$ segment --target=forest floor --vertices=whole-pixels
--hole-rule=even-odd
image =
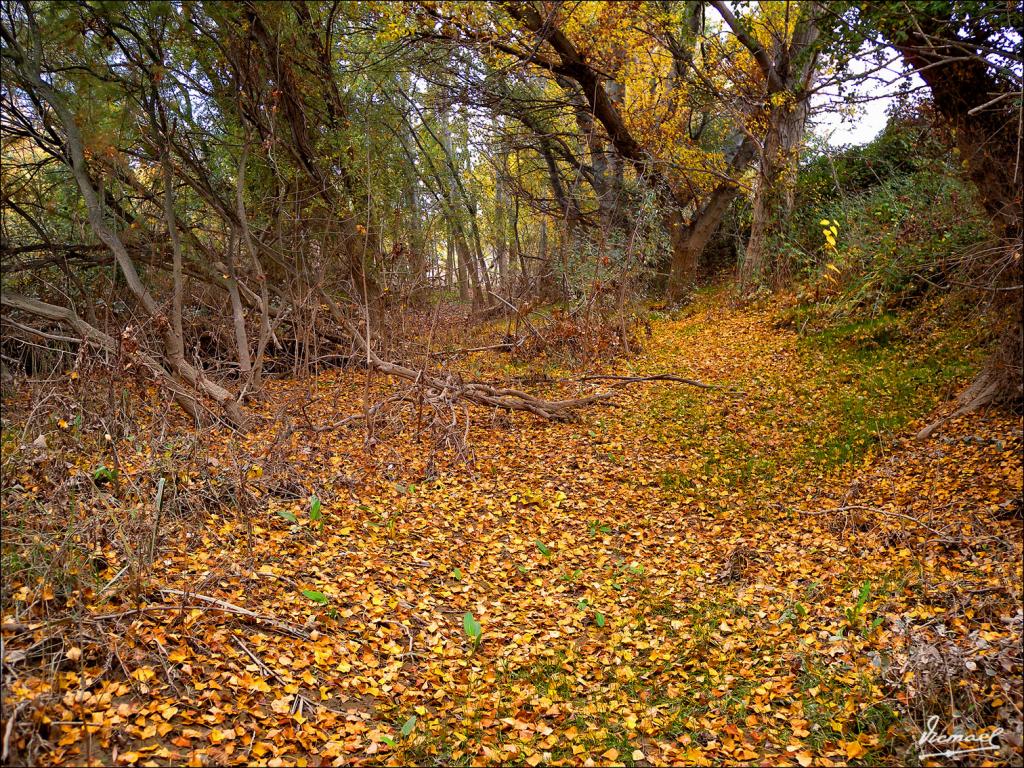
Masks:
[[[707,390],[669,382],[634,384],[572,423],[548,423],[527,415],[471,412],[468,462],[428,451],[411,430],[367,444],[362,423],[330,426],[360,409],[368,386],[363,372],[333,372],[310,382],[277,381],[257,408],[268,426],[241,439],[213,431],[198,442],[157,428],[116,442],[116,478],[110,445],[101,459],[82,448],[74,426],[61,424],[4,491],[5,542],[22,543],[4,551],[4,708],[10,761],[62,764],[214,765],[481,764],[713,764],[820,765],[936,762],[915,741],[933,715],[941,728],[1008,731],[972,763],[1021,760],[1021,418],[978,413],[949,422],[925,443],[911,437],[972,372],[955,337],[909,332],[894,318],[799,336],[776,308],[733,308],[712,290],[676,316],[656,320],[643,352],[614,366],[619,374],[679,373],[721,387]],[[151,535],[156,479],[163,475],[169,500],[157,541]],[[274,416],[300,399],[310,403],[290,434]],[[486,353],[466,371],[508,373],[500,353]],[[58,505],[45,490],[58,481],[78,489]],[[27,523],[31,509],[51,522],[44,533]]]

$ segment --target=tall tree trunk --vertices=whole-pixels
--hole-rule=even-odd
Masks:
[[[247,160],[250,147],[248,134],[246,136],[236,175],[235,202],[242,240],[256,271],[260,287],[260,333],[255,360],[251,367],[250,377],[243,388],[243,392],[250,387],[258,390],[262,384],[263,363],[266,349],[272,334],[270,321],[269,290],[266,277],[261,264],[259,254],[254,244],[249,224],[244,201],[244,190]]]
[[[723,180],[714,189],[702,207],[695,212],[688,223],[683,226],[681,215],[677,221],[667,220],[666,226],[671,236],[671,260],[666,294],[669,301],[679,301],[693,286],[698,276],[700,257],[711,238],[717,232],[730,205],[740,192],[740,185],[730,180]],[[756,144],[749,135],[744,134],[730,160],[728,176],[739,176],[753,158]]]
[[[772,254],[778,255],[780,240],[793,207],[800,148],[805,131],[808,108],[807,98],[799,98],[792,103],[785,103],[771,110],[768,130],[760,153],[753,205],[751,232],[739,273],[740,290],[752,289],[768,275],[781,280],[786,266],[777,258],[772,260]]]
[[[174,202],[174,180],[169,152],[165,150],[162,154],[162,165],[164,176],[164,214],[172,250],[172,298],[170,319],[172,343],[176,347],[172,353],[170,349],[168,351],[170,355],[184,356],[184,337],[182,319],[183,287],[183,265],[181,244],[176,222]]]
[[[244,308],[239,292],[234,253],[238,239],[234,229],[231,229],[225,259],[228,270],[228,290],[230,299],[240,376],[244,380],[250,377],[252,369]]]
[[[503,186],[499,186],[496,200],[495,223],[495,252],[498,274],[498,284],[499,290],[503,295],[507,295],[509,291],[509,277],[508,214],[506,206],[507,195]]]
[[[458,264],[460,283],[460,298],[471,298],[473,309],[479,309],[483,304],[484,299],[480,283],[480,277],[476,269],[473,253],[470,248],[464,229],[460,224],[455,226],[455,246]]]
[[[607,233],[620,218],[618,214],[620,199],[620,193],[609,180],[609,153],[601,136],[598,132],[594,117],[585,99],[569,78],[559,78],[559,82],[569,92],[578,131],[586,147],[592,170],[592,183],[598,204],[599,215],[603,230]]]
[[[819,35],[817,19],[822,10],[815,2],[785,4],[787,22],[792,12],[798,15],[791,34],[787,28],[773,30],[770,51],[752,31],[749,21],[738,18],[730,4],[722,0],[710,0],[739,43],[748,49],[764,80],[764,105],[768,112],[768,122],[758,157],[758,172],[755,184],[751,233],[739,271],[739,289],[745,292],[762,282],[772,265],[770,254],[778,251],[779,240],[792,207],[800,145],[804,135],[809,108],[809,92],[816,70],[818,55],[815,45]]]
[[[540,218],[538,244],[539,270],[538,275],[539,279],[538,292],[543,298],[551,300],[555,298],[554,270],[551,261],[551,255],[549,251],[549,242],[547,220],[546,216]]]
[[[519,266],[521,278],[519,292],[523,294],[528,292],[530,285],[530,274],[529,265],[522,247],[519,228],[519,198],[517,194],[514,199],[511,226],[511,244]]]
[[[479,271],[478,283],[483,306],[492,306],[495,301],[493,295],[489,271],[486,262],[482,244],[482,240],[477,219],[477,211],[475,202],[467,200],[467,206],[470,217],[474,248],[473,255],[475,266]]]
[[[445,286],[449,289],[456,285],[459,291],[460,299],[464,300],[469,297],[464,295],[465,287],[457,272],[455,253],[453,226],[450,220],[446,220],[446,239]]]

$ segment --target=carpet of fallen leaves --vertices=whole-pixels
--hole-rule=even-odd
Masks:
[[[315,431],[359,410],[367,391],[365,372],[335,372],[309,382],[277,381],[258,409],[270,427],[241,438],[211,432],[201,463],[173,474],[178,493],[224,478],[251,482],[243,512],[227,498],[216,512],[165,519],[152,570],[115,577],[125,564],[114,541],[103,548],[102,588],[63,591],[49,582],[15,583],[17,611],[4,615],[6,707],[19,710],[10,750],[51,764],[208,765],[490,764],[565,765],[734,764],[779,765],[900,764],[918,759],[914,740],[932,714],[948,724],[1006,728],[1001,750],[979,756],[990,764],[1021,761],[1021,498],[1021,420],[1012,416],[976,414],[951,421],[925,443],[910,439],[929,414],[848,462],[829,461],[827,449],[844,414],[828,403],[856,386],[855,374],[801,342],[767,307],[736,309],[705,298],[678,319],[658,320],[642,354],[617,364],[620,373],[678,372],[723,387],[709,391],[660,382],[633,385],[573,423],[547,423],[530,416],[472,412],[469,463],[431,457],[412,432],[367,442],[361,422]],[[135,470],[140,484],[158,457],[124,443],[119,457],[125,486]],[[275,412],[304,396],[304,423],[282,438]],[[241,454],[287,463],[291,476],[268,485],[260,462],[236,463]],[[69,460],[69,472],[92,473],[96,459]],[[50,617],[73,612],[74,626],[41,620],[40,605]],[[30,495],[34,481],[28,469],[20,491]],[[477,364],[501,366],[500,352]]]

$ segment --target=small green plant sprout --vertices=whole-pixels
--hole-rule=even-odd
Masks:
[[[799,602],[794,602],[783,611],[779,618],[778,623],[781,623],[805,617],[808,614],[806,608]]]
[[[545,558],[550,559],[552,555],[552,550],[539,540],[536,540],[535,543],[537,548],[540,552]]]
[[[414,732],[417,721],[417,716],[412,714],[404,723],[399,730],[400,738],[407,738]],[[386,735],[381,735],[379,740],[394,750],[396,744],[396,739]]]
[[[288,522],[294,525],[298,525],[298,520],[296,516],[293,512],[286,510],[276,510],[276,514]]]
[[[846,617],[847,625],[851,630],[855,630],[861,627],[863,622],[862,616],[864,608],[870,597],[871,585],[870,580],[865,580],[861,586],[859,591],[857,600],[853,606],[846,609]]]
[[[593,614],[594,622],[599,628],[603,628],[606,623],[606,617],[602,612],[596,609],[593,609]],[[577,610],[583,612],[587,612],[591,609],[589,601],[587,598],[582,598],[577,605]]]
[[[472,642],[474,651],[478,649],[481,641],[482,633],[482,628],[480,624],[475,618],[471,612],[466,612],[463,619],[463,627],[467,636]]]
[[[113,470],[101,464],[93,472],[93,479],[95,484],[99,485],[105,482],[116,483],[117,475],[117,469]]]
[[[322,502],[315,494],[310,497],[309,517],[311,521],[319,524],[319,530],[323,531],[324,525],[322,507]]]
[[[588,523],[588,528],[589,532],[592,537],[596,536],[598,533],[607,534],[611,533],[611,529],[610,526],[598,520],[593,520]]]

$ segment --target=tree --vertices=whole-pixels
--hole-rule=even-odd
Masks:
[[[1024,339],[1021,322],[1024,305],[1024,267],[1021,254],[1022,222],[1021,204],[1022,168],[1020,120],[1022,80],[1018,33],[1024,23],[1024,11],[1010,3],[974,2],[878,4],[864,9],[860,16],[866,36],[877,30],[900,54],[910,69],[922,78],[930,90],[937,111],[948,122],[967,173],[993,223],[994,231],[1002,246],[992,250],[987,270],[990,287],[996,292],[997,348],[976,380],[961,396],[961,413],[995,402],[1020,403],[1024,397]],[[933,425],[921,434],[930,434]]]
[[[755,124],[763,122],[757,129],[757,175],[754,192],[751,231],[739,270],[739,288],[746,292],[762,281],[768,272],[783,265],[770,263],[771,253],[777,253],[781,234],[792,208],[798,161],[809,110],[809,99],[817,61],[818,16],[820,12],[815,3],[788,2],[775,4],[758,17],[756,24],[734,14],[729,5],[719,0],[712,0],[712,4],[724,20],[736,38],[752,55],[763,81],[762,114],[755,117]]]

